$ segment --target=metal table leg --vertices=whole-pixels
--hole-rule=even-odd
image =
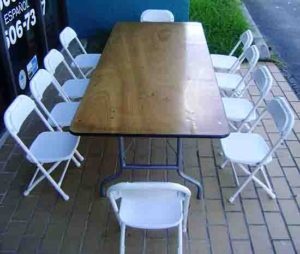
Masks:
[[[179,175],[180,176],[189,182],[197,186],[197,199],[202,199],[203,195],[203,191],[202,186],[198,181],[191,177],[187,175],[183,172],[183,154],[182,143],[182,139],[178,138],[177,139],[177,163],[178,167],[177,171]]]
[[[179,176],[183,178],[197,187],[197,197],[198,199],[202,198],[202,186],[198,181],[191,177],[187,175],[183,172],[183,159],[182,140],[179,138],[177,138],[177,157],[176,164],[172,165],[150,164],[126,164],[126,152],[124,146],[124,137],[118,137],[119,159],[119,166],[116,172],[112,175],[107,177],[101,182],[100,187],[100,196],[104,197],[105,195],[104,186],[108,183],[118,178],[122,174],[123,170],[164,170],[162,169],[169,170],[175,170],[178,172]]]

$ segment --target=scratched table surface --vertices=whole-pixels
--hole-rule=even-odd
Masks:
[[[122,23],[116,24],[110,36],[102,55],[101,60],[92,75],[90,83],[71,125],[71,132],[80,135],[111,135],[195,137],[226,137],[229,133],[229,129],[207,44],[201,23]]]

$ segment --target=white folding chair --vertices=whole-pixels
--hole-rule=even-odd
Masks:
[[[30,89],[32,94],[34,98],[38,104],[42,109],[48,118],[48,122],[49,122],[51,126],[59,126],[62,128],[70,126],[73,119],[77,111],[80,102],[71,102],[68,97],[64,94],[62,89],[55,78],[47,71],[41,68],[35,75],[32,79],[30,83]],[[50,110],[48,110],[42,101],[44,97],[46,90],[52,85],[61,96],[63,100],[63,102],[58,103],[54,105],[54,107]]]
[[[93,54],[87,53],[87,52],[78,38],[77,34],[76,33],[72,28],[68,27],[67,27],[60,33],[59,38],[61,43],[63,47],[66,51],[69,57],[71,58],[72,62],[71,66],[79,68],[83,71],[83,69],[89,69],[85,75],[88,76],[94,69],[97,65],[101,57],[101,54]],[[69,48],[72,41],[75,41],[79,47],[82,52],[82,53],[76,56],[72,55],[72,54]]]
[[[64,82],[61,86],[64,92],[69,98],[74,99],[82,98],[89,84],[90,79],[86,79],[86,78],[85,74],[79,69],[78,70],[82,76],[84,78],[82,79],[78,79],[73,71],[70,67],[65,60],[64,56],[57,50],[53,49],[49,51],[49,53],[45,56],[44,61],[44,65],[47,71],[51,73],[51,74],[55,76],[57,70],[60,65],[63,65],[68,72],[72,79],[70,79]]]
[[[258,48],[254,45],[250,47],[245,51],[243,61],[246,60],[249,65],[249,69],[248,70],[244,76],[239,75],[241,74],[225,73],[216,73],[216,77],[218,85],[221,90],[223,96],[233,96],[238,97],[242,96],[247,89],[249,85],[250,76],[257,64],[260,56]]]
[[[268,104],[265,111],[260,116],[252,126],[250,130],[246,133],[237,132],[235,133],[231,133],[228,137],[221,140],[222,147],[226,160],[220,168],[224,168],[229,161],[231,163],[233,172],[237,185],[239,185],[239,183],[235,167],[235,164],[248,175],[247,179],[239,188],[236,192],[229,200],[232,204],[236,198],[243,190],[251,180],[255,181],[260,186],[267,192],[270,197],[274,199],[276,198],[265,170],[265,166],[272,161],[272,156],[276,150],[289,135],[294,125],[294,115],[287,101],[283,97],[278,97],[271,100]],[[271,115],[280,134],[279,139],[275,142],[274,146],[269,146],[261,135],[252,132],[260,121],[265,115],[267,112]],[[261,172],[265,182],[256,177],[258,172]],[[241,126],[238,132],[243,127]]]
[[[255,70],[252,75],[252,79],[258,90],[260,95],[258,100],[254,104],[247,99],[243,98],[222,97],[222,99],[226,115],[230,125],[236,131],[241,125],[245,125],[256,120],[258,116],[257,111],[258,108],[269,92],[272,86],[273,80],[272,76],[270,72],[266,66],[262,66]]]
[[[238,42],[232,50],[229,55],[211,54],[211,57],[213,65],[216,71],[223,72],[233,72],[237,71],[240,67],[242,58],[243,58],[243,53],[252,45],[253,41],[253,35],[251,31],[247,30],[241,35],[239,40]],[[234,55],[236,52],[240,47],[241,45],[242,47],[242,52],[239,57],[235,57]]]
[[[153,9],[149,9],[142,12],[140,19],[141,22],[174,22],[175,19],[173,14],[172,12],[168,10]]]
[[[75,163],[78,168],[81,165],[79,161],[83,161],[84,158],[81,155],[77,150],[80,138],[72,135],[68,132],[56,131],[51,127],[32,99],[24,95],[19,95],[13,102],[6,111],[4,115],[4,122],[8,131],[28,156],[25,157],[31,162],[35,164],[37,168],[24,194],[26,197],[45,177],[56,190],[66,201],[70,198],[61,188],[62,183],[71,160]],[[28,148],[18,135],[25,121],[32,112],[35,112],[45,125],[47,127],[48,131],[41,132],[34,140]],[[50,174],[63,162],[67,162],[61,174],[58,182],[56,182]],[[45,164],[53,164],[48,170],[45,168]]]
[[[182,254],[182,233],[186,232],[189,203],[191,193],[189,189],[179,184],[164,182],[140,182],[136,183],[120,183],[112,186],[108,189],[107,194],[119,223],[121,228],[120,245],[120,253],[125,254],[125,231],[127,226],[135,228],[152,230],[157,229],[166,229],[174,227],[178,227],[178,254]],[[116,201],[120,199],[120,203]]]

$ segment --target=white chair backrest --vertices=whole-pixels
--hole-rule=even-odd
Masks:
[[[76,33],[72,28],[68,27],[65,27],[61,33],[60,32],[59,38],[62,45],[64,49],[68,51],[68,53],[70,53],[69,49],[70,43],[74,40],[76,41],[80,48],[83,52],[84,54],[88,54],[87,53],[85,49],[82,44],[78,38],[78,37]]]
[[[151,198],[155,203],[155,198],[159,198],[163,197],[167,204],[168,198],[178,198],[179,201],[183,202],[184,228],[186,225],[190,198],[191,194],[190,190],[184,186],[176,183],[164,182],[138,182],[134,183],[120,183],[112,186],[108,189],[107,194],[113,207],[115,214],[119,220],[119,214],[118,216],[119,209],[116,200],[124,198],[140,198],[141,203],[143,199]]]
[[[151,9],[149,9],[142,12],[140,20],[142,22],[174,22],[175,19],[173,14],[171,11],[167,10]]]
[[[282,97],[278,97],[274,99],[273,99],[268,103],[267,107],[267,111],[269,112],[273,119],[277,128],[281,135],[281,138],[284,139],[288,136],[292,129],[294,125],[295,120],[294,119],[294,115],[292,110],[287,101]]]
[[[242,43],[243,52],[251,46],[253,42],[253,35],[251,31],[252,30],[246,30],[240,37],[239,41],[238,42],[235,46],[230,53],[230,56],[232,56],[240,46]]]
[[[59,65],[64,63],[65,61],[64,57],[59,51],[55,49],[51,49],[48,54],[44,57],[44,65],[47,70],[52,74],[54,75]]]
[[[48,90],[46,89],[52,85],[53,85],[58,92],[62,97],[64,101],[70,101],[70,99],[65,94],[62,89],[55,77],[46,70],[44,69],[40,69],[34,76],[30,82],[30,89],[33,96],[37,101],[41,101],[43,99],[45,91]]]
[[[255,67],[259,60],[260,54],[258,49],[256,45],[252,45],[252,46],[248,48],[245,52],[245,57],[244,59],[249,63],[249,67],[253,69]]]
[[[16,135],[18,134],[21,128],[21,127],[29,115],[36,109],[36,105],[32,99],[27,96],[23,95],[19,95],[10,105],[6,111],[4,115],[4,122],[7,129],[11,134]]]
[[[269,92],[272,86],[273,82],[273,78],[270,72],[266,66],[261,66],[253,72],[252,76],[255,83],[260,93],[261,97],[265,97]]]
[[[65,68],[66,68],[73,79],[78,79],[74,72],[73,71],[65,60],[64,56],[58,50],[54,49],[53,49],[49,51],[49,53],[45,56],[44,61],[44,65],[47,71],[51,73],[54,76],[57,69],[60,64],[63,64]],[[83,77],[85,78],[85,76],[80,69],[77,68],[80,72]]]
[[[64,47],[69,47],[70,44],[73,40],[77,38],[77,34],[76,33],[72,28],[68,27],[67,27],[63,29],[59,36],[60,40],[60,41]]]

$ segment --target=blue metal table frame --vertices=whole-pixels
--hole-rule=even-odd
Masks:
[[[124,142],[124,137],[120,136],[122,137],[118,137],[118,146],[119,152],[118,154],[119,166],[117,170],[114,174],[109,176],[102,180],[100,187],[100,194],[103,198],[105,195],[105,185],[121,176],[124,170],[176,170],[179,176],[191,183],[195,185],[197,189],[197,197],[198,199],[202,198],[203,191],[201,183],[193,178],[185,174],[183,170],[183,155],[182,140],[181,138],[177,138],[176,160],[176,164],[162,165],[164,164],[126,164],[126,152]]]

